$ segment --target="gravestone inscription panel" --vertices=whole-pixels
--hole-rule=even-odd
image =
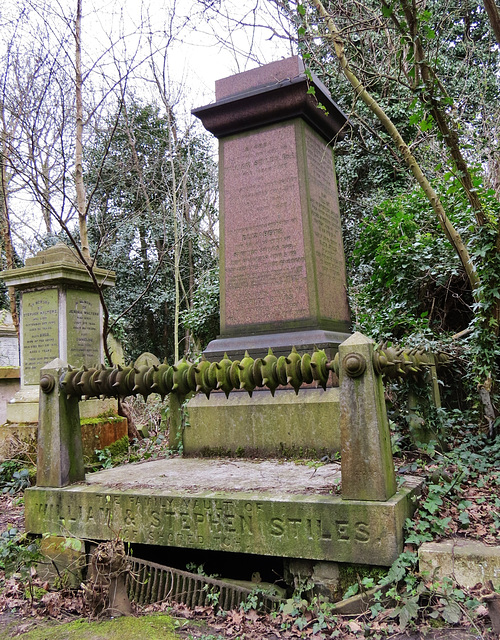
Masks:
[[[17,336],[4,336],[0,335],[0,366],[3,367],[11,367],[9,366],[18,367],[19,365],[19,349]]]
[[[293,124],[269,129],[223,141],[222,148],[224,179],[224,210],[232,213],[224,219],[225,328],[241,325],[263,324],[301,319],[309,316],[309,301],[302,235],[302,220],[294,130]]]
[[[86,365],[90,366],[98,364],[101,360],[100,347],[101,332],[100,327],[100,306],[98,294],[89,291],[68,289],[66,293],[67,339],[67,361],[76,366]]]
[[[24,384],[31,385],[39,384],[40,368],[59,356],[59,335],[58,318],[59,294],[57,289],[48,289],[43,291],[25,292],[22,298],[23,355]]]
[[[312,244],[311,251],[315,257],[317,296],[320,317],[333,318],[349,322],[349,313],[345,288],[346,278],[340,214],[337,192],[335,171],[332,152],[321,137],[308,127],[304,127],[309,202],[312,230]]]

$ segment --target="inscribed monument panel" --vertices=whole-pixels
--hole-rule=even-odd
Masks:
[[[309,190],[309,198],[312,226],[320,316],[349,322],[349,315],[345,285],[346,280],[340,214],[337,196],[335,173],[331,148],[326,145],[322,138],[309,128],[305,127],[306,156],[307,162]]]
[[[99,364],[101,359],[100,346],[101,342],[100,319],[100,308],[98,294],[93,292],[74,290],[68,290],[66,294],[67,324],[67,358],[69,363],[76,366],[86,365],[90,366]]]
[[[303,235],[294,124],[288,124],[223,141],[223,166],[225,257],[226,327],[291,321],[309,316],[309,306]]]
[[[40,368],[59,356],[58,298],[58,289],[47,289],[42,291],[29,292],[23,293],[22,300],[23,344],[23,362],[24,384],[31,385],[38,384],[40,375]]]

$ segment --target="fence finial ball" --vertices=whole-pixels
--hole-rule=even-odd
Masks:
[[[342,364],[348,376],[352,378],[360,377],[365,371],[367,366],[365,358],[361,354],[355,353],[348,353],[343,359]]]
[[[42,390],[45,394],[48,394],[54,389],[55,385],[55,377],[49,374],[45,374],[41,377],[40,382],[40,386]]]

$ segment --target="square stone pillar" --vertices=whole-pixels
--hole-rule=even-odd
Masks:
[[[312,352],[315,346],[326,351],[328,359],[333,359],[338,347],[350,334],[350,320],[346,288],[345,266],[333,151],[334,142],[343,136],[347,120],[318,78],[306,76],[302,60],[296,56],[216,81],[216,103],[192,111],[219,140],[221,321],[219,337],[207,346],[204,355],[208,360],[219,361],[226,353],[233,360],[241,360],[247,350],[252,357],[265,357],[270,346],[276,356],[288,356],[294,346],[301,352]],[[307,456],[334,452],[339,449],[338,388],[302,390],[298,397],[290,389],[278,390],[273,400],[268,390],[257,390],[249,399],[245,392],[233,393],[228,401],[216,392],[209,400],[199,395],[188,403],[189,425],[183,433],[184,452],[194,455],[207,451],[241,452],[269,456],[298,451]]]
[[[293,345],[300,351],[312,350],[314,345],[325,349],[332,358],[337,347],[349,335],[350,321],[346,290],[345,266],[334,162],[332,146],[343,134],[347,120],[320,81],[306,76],[301,59],[296,56],[216,81],[216,103],[192,111],[219,140],[221,318],[219,338],[208,345],[205,354],[209,360],[219,359],[226,351],[231,358],[241,358],[247,349],[252,357],[266,355],[268,347],[272,347],[276,355],[287,355]]]

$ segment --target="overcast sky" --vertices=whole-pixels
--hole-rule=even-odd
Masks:
[[[212,10],[203,11],[203,3],[193,0],[125,0],[120,7],[115,0],[109,0],[103,4],[102,0],[84,0],[84,5],[87,9],[83,24],[83,39],[90,43],[93,39],[105,46],[109,41],[111,24],[116,39],[118,33],[127,35],[127,49],[132,53],[134,49],[134,30],[138,33],[144,23],[149,23],[154,44],[159,50],[168,41],[169,74],[174,82],[184,83],[187,92],[192,98],[194,107],[214,100],[214,80],[290,55],[290,45],[264,25],[272,25],[276,30],[276,11],[272,3],[267,0],[222,0],[219,13]],[[220,4],[205,0],[205,4]]]

